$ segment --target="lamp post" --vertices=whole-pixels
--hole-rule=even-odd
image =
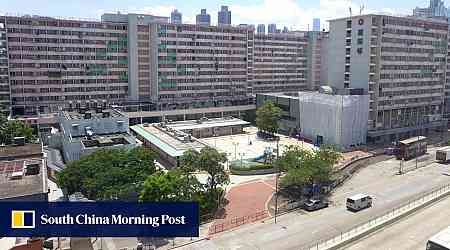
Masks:
[[[274,220],[275,224],[277,222],[277,218],[278,204],[278,183],[279,173],[279,169],[276,163],[275,165],[276,170],[275,183],[275,205]],[[280,138],[278,137],[276,138],[277,142],[277,160],[279,156],[279,142]]]
[[[232,142],[232,143],[234,146],[234,160],[238,159],[237,158],[237,146],[240,144],[237,142]]]

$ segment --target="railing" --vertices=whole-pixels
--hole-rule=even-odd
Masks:
[[[409,201],[387,212],[368,221],[358,225],[349,230],[341,232],[333,237],[320,240],[312,244],[308,244],[301,249],[307,250],[332,249],[336,249],[345,245],[356,238],[363,236],[363,235],[374,231],[393,221],[395,219],[409,214],[423,206],[445,195],[450,194],[450,183],[426,193],[418,198]]]
[[[261,220],[270,216],[268,210],[265,210],[257,212],[256,213],[240,217],[231,218],[230,220],[225,221],[221,223],[213,224],[209,229],[209,235],[214,234],[222,232],[242,225],[260,220]]]

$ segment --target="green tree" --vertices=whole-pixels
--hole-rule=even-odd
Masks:
[[[195,169],[200,171],[204,171],[208,173],[208,180],[207,187],[209,191],[217,191],[217,187],[227,184],[229,181],[229,177],[227,173],[224,169],[223,165],[227,160],[226,154],[218,152],[216,149],[209,147],[204,147],[198,152],[193,150],[189,150],[184,154],[183,158],[183,165],[187,166],[186,169]]]
[[[26,142],[30,142],[34,140],[35,139],[34,130],[27,124],[21,121],[13,120],[15,121],[11,121],[3,122],[3,123],[0,127],[0,144],[11,144],[13,140],[14,137],[25,137]]]
[[[256,112],[256,125],[258,129],[272,134],[276,133],[279,127],[278,125],[278,121],[281,117],[283,111],[272,102],[268,101],[258,108]]]
[[[143,189],[140,195],[140,201],[150,201],[154,202],[167,201],[188,201],[193,199],[195,194],[202,191],[202,186],[196,179],[192,179],[189,181],[185,180],[189,177],[179,170],[172,170],[167,172],[159,171],[151,175],[145,180],[144,184]]]
[[[81,157],[80,160],[69,162],[64,170],[57,174],[57,183],[70,194],[77,192],[83,193],[87,198],[95,200],[134,199],[133,197],[138,195],[142,190],[144,182],[148,176],[156,172],[154,161],[155,156],[153,152],[143,147],[139,147],[129,150],[107,149],[99,150],[89,155]]]
[[[0,128],[2,128],[5,123],[6,125],[7,120],[8,122],[7,118],[4,114],[0,112]]]
[[[335,150],[334,146],[324,145],[317,150],[312,151],[306,150],[297,146],[289,146],[282,156],[275,162],[276,166],[281,170],[286,172],[281,181],[283,186],[299,186],[310,185],[318,183],[325,183],[331,180],[333,169],[333,165],[336,164],[341,157],[341,154]]]

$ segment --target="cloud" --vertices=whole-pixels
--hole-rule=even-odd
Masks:
[[[321,18],[321,27],[328,27],[327,20],[348,16],[349,14],[349,10],[351,7],[353,15],[359,14],[360,7],[359,4],[352,3],[350,0],[318,0],[318,7],[312,8],[304,8],[298,4],[298,2],[294,0],[264,0],[262,4],[256,5],[257,4],[247,5],[235,4],[230,6],[230,10],[232,11],[232,20],[233,24],[238,24],[242,23],[253,24],[264,23],[262,24],[276,23],[279,28],[285,26],[291,29],[298,30],[307,30],[309,25],[312,30],[312,18]],[[364,8],[363,13],[372,13],[377,12],[376,10]],[[383,9],[382,11],[393,13],[398,13],[394,10],[390,9]]]

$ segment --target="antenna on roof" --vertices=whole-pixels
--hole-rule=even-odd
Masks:
[[[349,12],[351,18],[352,16],[352,11],[351,7],[349,7]]]
[[[365,7],[363,6],[365,5],[361,5],[360,7],[360,11],[359,14],[362,15],[362,13]]]

